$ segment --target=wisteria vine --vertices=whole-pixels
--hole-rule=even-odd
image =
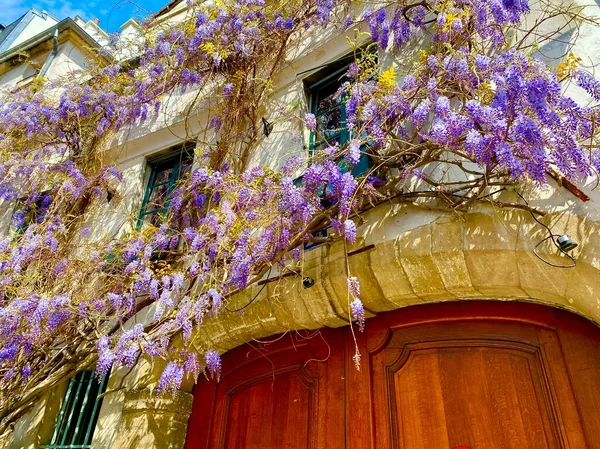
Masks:
[[[494,193],[511,184],[546,184],[548,173],[558,173],[575,182],[582,176],[593,176],[600,168],[596,123],[597,107],[579,104],[562,93],[561,85],[572,80],[600,102],[600,80],[568,63],[550,69],[512,36],[529,10],[527,0],[444,0],[393,2],[365,8],[359,17],[350,16],[351,1],[316,0],[265,4],[264,0],[232,0],[211,6],[191,6],[195,16],[148,39],[137,64],[109,63],[100,55],[80,81],[65,89],[56,83],[3,93],[0,99],[0,211],[11,211],[12,225],[0,242],[0,431],[22,415],[44,391],[77,372],[93,366],[100,377],[116,366],[133,367],[142,356],[167,362],[157,386],[159,392],[178,389],[186,375],[196,379],[203,370],[218,379],[222,363],[216,350],[194,340],[194,329],[225,308],[229,297],[259,280],[271,267],[301,260],[303,247],[317,229],[332,227],[332,238],[357,239],[356,217],[365,209],[391,199],[445,210],[464,211],[476,201],[502,203]],[[307,158],[292,158],[277,172],[248,164],[262,137],[262,113],[273,87],[271,81],[286,59],[286,50],[315,29],[334,27],[350,31],[365,23],[378,54],[397,54],[419,45],[420,51],[403,70],[393,66],[382,68],[364,52],[350,66],[336,98],[343,99],[351,139],[346,145],[323,145]],[[198,92],[186,109],[191,113],[202,108],[211,112],[206,129],[218,134],[218,143],[200,142],[195,169],[178,183],[161,224],[106,237],[90,221],[107,202],[118,200],[124,179],[109,159],[111,139],[159,114],[170,95]],[[348,272],[348,317],[362,330],[366,322],[357,278]],[[302,126],[319,136],[323,128],[313,114],[289,122],[290,134]],[[368,173],[355,177],[350,168],[367,156],[370,162]],[[151,320],[132,325],[131,317],[152,306]]]

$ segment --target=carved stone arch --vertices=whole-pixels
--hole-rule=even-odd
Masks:
[[[383,312],[418,304],[470,300],[521,301],[545,304],[577,313],[596,323],[600,322],[600,224],[579,216],[566,214],[550,214],[544,218],[556,234],[569,234],[579,245],[572,254],[577,260],[577,267],[568,269],[555,268],[540,261],[533,252],[534,245],[547,236],[546,230],[534,221],[528,212],[484,210],[459,216],[425,213],[412,207],[400,206],[396,208],[377,208],[365,213],[360,237],[346,255],[343,241],[320,246],[305,252],[302,270],[303,276],[311,276],[316,282],[312,288],[303,288],[300,276],[287,276],[279,280],[253,286],[232,298],[228,306],[230,310],[242,309],[243,313],[226,311],[216,319],[209,319],[198,331],[194,339],[200,351],[211,347],[223,352],[252,340],[293,330],[345,326],[349,324],[347,277],[349,272],[360,280],[361,296],[368,318]],[[556,254],[554,246],[540,247],[543,258],[556,264],[564,264],[567,259]]]
[[[412,314],[410,306],[462,301],[475,306],[475,300],[491,305],[501,302],[541,303],[553,307],[546,310],[566,309],[596,323],[600,322],[600,225],[592,220],[569,214],[549,214],[543,220],[558,234],[569,234],[580,246],[573,252],[578,265],[571,269],[554,268],[538,260],[533,253],[533,247],[547,235],[545,229],[536,223],[527,212],[481,209],[461,216],[427,212],[406,206],[385,206],[365,212],[356,244],[350,246],[348,258],[342,242],[319,246],[303,254],[302,275],[315,279],[314,286],[307,289],[302,287],[301,276],[288,275],[277,281],[262,282],[238,294],[227,303],[228,309],[215,318],[209,318],[194,332],[193,341],[201,354],[211,347],[223,354],[233,349],[241,351],[244,344],[294,330],[322,332],[335,332],[322,329],[345,327],[339,332],[348,332],[348,312],[347,269],[360,280],[361,294],[368,316],[365,333],[357,335],[360,347],[373,351],[386,345],[396,330],[375,338],[376,322],[385,321],[386,313]],[[332,391],[331,402],[345,395],[349,401],[359,400],[364,393],[335,383],[333,375],[330,386],[323,390],[321,379],[312,383],[315,392]],[[354,348],[351,338],[346,334],[344,355],[336,363],[343,368],[347,383],[351,377],[368,376],[367,370],[355,371],[352,359]],[[346,427],[346,441],[357,442],[351,447],[366,447],[373,436],[373,427],[354,424]],[[500,355],[514,361],[528,353],[527,366],[537,367],[534,354],[521,347]],[[542,251],[543,257],[556,264],[565,261],[549,247]],[[107,414],[122,407],[108,396],[103,405]],[[550,441],[561,441],[557,433],[544,427]],[[344,423],[330,424],[325,433],[333,435],[333,430],[344,427]],[[576,344],[570,344],[566,351],[583,355]],[[419,324],[426,325],[429,318],[425,313]],[[311,384],[299,382],[297,392]],[[593,407],[587,407],[585,414],[595,413]],[[319,442],[320,435],[316,440],[316,447],[328,447]],[[367,352],[362,351],[363,363],[367,363]],[[139,370],[136,375],[139,380],[143,370]],[[586,381],[594,383],[594,375]],[[136,389],[145,387],[137,382]]]

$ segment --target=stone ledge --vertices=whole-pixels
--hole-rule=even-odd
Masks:
[[[159,394],[147,388],[142,390],[138,390],[126,391],[123,406],[123,414],[144,413],[148,411],[155,413],[164,413],[173,414],[179,416],[181,420],[187,420],[191,413],[193,398],[192,394],[182,391]]]
[[[348,269],[361,280],[362,300],[369,311],[377,313],[419,303],[461,299],[516,299],[541,298],[545,303],[570,308],[596,322],[600,321],[600,309],[594,297],[600,294],[600,278],[597,267],[600,254],[599,224],[578,216],[548,215],[546,221],[554,224],[556,233],[568,232],[581,244],[575,255],[581,255],[578,266],[570,271],[547,266],[533,255],[533,247],[545,234],[526,212],[480,210],[460,216],[440,215],[436,217],[415,218],[415,228],[398,228],[397,216],[407,216],[399,211],[395,214],[370,212],[357,247],[373,241],[374,236],[363,234],[373,232],[383,237],[374,248],[348,256]],[[336,327],[347,324],[348,306],[346,281],[347,269],[342,246],[339,242],[328,247],[317,247],[314,255],[307,256],[311,263],[307,271],[316,281],[315,287],[304,290],[296,279],[288,278],[278,285],[269,286],[268,293],[261,295],[247,311],[251,316],[254,309],[271,309],[270,315],[276,317],[268,328],[273,334],[301,328]],[[251,328],[236,326],[236,342],[253,338]],[[219,340],[219,349],[226,350],[233,348],[230,340],[212,337],[211,341]],[[224,314],[219,317],[219,328],[227,328],[234,319]],[[555,262],[564,259],[550,252],[544,256]]]

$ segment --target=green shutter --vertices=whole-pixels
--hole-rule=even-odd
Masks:
[[[50,444],[42,445],[41,449],[89,449],[90,447],[102,400],[97,397],[105,392],[108,379],[108,373],[99,383],[93,371],[85,371],[79,373],[70,380],[61,407]]]

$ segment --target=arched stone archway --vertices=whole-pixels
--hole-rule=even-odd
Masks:
[[[446,301],[481,300],[515,300],[545,304],[572,311],[594,322],[600,322],[600,224],[580,216],[565,214],[551,214],[545,218],[557,234],[568,234],[580,244],[573,253],[577,261],[576,267],[568,269],[555,268],[540,261],[533,252],[533,247],[547,235],[546,230],[535,222],[527,212],[484,209],[463,215],[453,215],[423,212],[407,205],[394,208],[375,209],[365,214],[361,237],[346,253],[343,242],[320,246],[306,252],[303,263],[303,275],[312,277],[316,282],[312,288],[303,288],[300,276],[290,276],[250,288],[230,299],[229,309],[241,311],[223,313],[216,319],[209,319],[194,337],[200,349],[211,346],[223,352],[251,340],[292,330],[343,326],[348,324],[347,268],[361,283],[361,297],[369,316],[411,305]],[[554,252],[554,246],[540,247],[543,258],[557,264],[571,262]]]

